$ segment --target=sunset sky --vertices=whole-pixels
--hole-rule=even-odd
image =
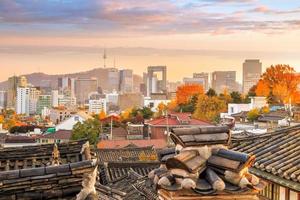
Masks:
[[[150,65],[168,65],[168,79],[173,81],[180,80],[185,76],[190,76],[194,72],[221,70],[237,70],[239,81],[241,77],[241,68],[244,60],[254,58],[261,59],[264,68],[276,63],[289,64],[300,72],[300,0],[294,0],[184,0],[59,0],[0,0],[0,82],[13,74],[19,75],[38,71],[52,74],[77,72],[103,66],[103,48],[107,49],[107,64],[112,67],[115,59],[116,66],[134,69],[136,74],[141,74]]]

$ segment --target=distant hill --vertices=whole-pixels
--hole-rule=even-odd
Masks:
[[[99,85],[103,90],[107,89],[108,85],[107,77],[108,69],[109,68],[96,68],[94,69],[82,72],[66,74],[62,74],[50,75],[43,73],[35,73],[27,74],[23,75],[29,80],[27,81],[37,87],[42,87],[51,86],[55,90],[58,86],[58,78],[60,77],[67,76],[71,78],[87,78],[94,77],[98,79]],[[134,75],[133,79],[134,87],[134,91],[138,91],[139,87],[142,82],[142,77],[138,75]],[[3,81],[5,82],[0,82],[0,89],[2,90],[6,90],[8,85],[8,81]]]

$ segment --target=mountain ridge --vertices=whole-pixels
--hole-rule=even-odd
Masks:
[[[72,78],[89,78],[94,77],[98,79],[98,83],[100,87],[104,90],[108,88],[108,79],[107,75],[108,73],[108,69],[112,69],[110,68],[103,68],[99,67],[90,70],[72,73],[60,74],[48,74],[41,72],[36,72],[28,74],[20,75],[26,77],[29,83],[33,84],[36,87],[50,87],[55,90],[58,86],[58,78],[60,77],[64,77],[66,76]],[[138,91],[139,87],[139,86],[142,82],[142,78],[140,75],[134,74],[133,77],[133,83],[134,91]],[[8,80],[0,82],[0,89],[3,90],[7,90],[8,84]]]

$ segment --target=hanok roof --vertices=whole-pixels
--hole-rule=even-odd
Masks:
[[[268,122],[272,121],[277,122],[279,120],[285,119],[284,118],[289,116],[289,113],[286,111],[278,110],[280,111],[274,111],[264,114],[261,115],[258,119],[258,121],[263,122]]]
[[[113,162],[120,161],[125,162],[142,161],[148,160],[157,161],[157,153],[155,149],[153,147],[149,146],[150,147],[133,147],[117,149],[98,149],[97,152],[98,161],[101,163],[108,162]]]
[[[247,117],[248,111],[241,111],[241,112],[233,114],[231,114],[232,117],[236,117],[245,118]]]
[[[59,130],[54,133],[42,134],[44,135],[39,136],[39,138],[52,139],[66,140],[70,140],[70,139],[72,135],[72,131],[70,130]]]
[[[148,140],[145,139],[141,140],[103,140],[99,141],[98,146],[97,144],[98,149],[111,149],[122,148],[132,144],[138,147],[143,147],[152,146],[156,149],[158,149],[165,148],[167,145],[166,141],[163,139],[152,139]]]
[[[120,163],[110,163],[107,165],[103,165],[100,169],[100,176],[101,184],[97,186],[97,191],[100,192],[100,196],[102,196],[102,199],[120,199],[129,200],[133,199],[150,200],[157,200],[157,195],[155,191],[154,191],[146,185],[146,175],[152,170],[158,167],[159,163],[126,163],[128,164]]]
[[[292,189],[300,192],[300,125],[292,127],[283,129],[274,132],[268,133],[258,136],[241,139],[237,139],[233,142],[232,149],[238,151],[244,152],[252,155],[256,155],[256,162],[254,166],[251,170],[253,173],[268,180]]]
[[[101,168],[100,166],[101,181],[103,181],[103,183],[114,183],[121,179],[128,174],[128,173],[131,169],[141,176],[147,176],[150,171],[158,167],[160,163],[158,162],[148,161],[144,161],[146,162],[124,162],[126,163],[120,162],[113,162],[105,163]]]
[[[82,184],[83,178],[85,173],[91,173],[95,168],[95,162],[91,161],[83,161],[74,163],[61,165],[57,166],[50,166],[44,167],[15,170],[0,172],[0,179],[1,183],[0,188],[0,199],[57,199],[66,197],[70,196],[74,197],[75,195],[79,193],[82,188]]]
[[[6,136],[4,140],[5,143],[35,143],[35,138],[29,136],[13,135],[8,135],[10,136]]]
[[[148,124],[151,126],[168,126],[166,125],[173,126],[178,126],[187,125],[192,126],[190,125],[197,126],[208,126],[212,124],[209,122],[192,118],[190,113],[171,113],[173,114],[169,114],[168,117],[162,116],[164,117],[157,118],[146,122],[146,124]]]
[[[38,145],[25,147],[16,147],[0,148],[0,171],[28,168],[41,167],[47,165],[50,161],[52,157],[53,144],[46,144],[42,145]],[[68,143],[57,144],[60,155],[60,161],[64,164],[74,162],[82,161],[83,159],[80,153],[82,146],[86,141],[82,140],[83,141],[76,141]]]
[[[179,144],[184,147],[191,146],[207,145],[218,144],[225,144],[225,145],[229,144],[231,137],[229,128],[226,126],[206,126],[208,127],[204,127],[182,128],[174,128],[171,133],[170,137],[173,141],[175,144]]]

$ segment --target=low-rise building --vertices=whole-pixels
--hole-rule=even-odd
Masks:
[[[44,144],[62,143],[65,143],[70,141],[72,135],[72,131],[68,130],[59,130],[54,133],[50,133],[44,134],[40,136],[36,139],[37,143]]]
[[[70,116],[70,117],[56,125],[55,127],[56,131],[61,130],[72,130],[75,124],[79,123],[78,122],[82,123],[88,119],[93,117],[91,117],[91,116],[85,113],[81,112],[74,114]]]
[[[166,105],[172,100],[162,99],[153,99],[150,97],[144,97],[144,106],[147,107],[151,108],[152,111],[155,112],[157,111],[157,108],[160,103],[162,103]]]
[[[212,126],[212,124],[206,121],[196,119],[192,118],[192,117],[191,113],[172,113],[165,116],[164,116],[151,120],[145,122],[146,125],[148,125],[149,133],[151,139],[164,139],[166,140],[168,136],[167,132],[171,130],[171,128],[188,127],[195,127]]]
[[[102,111],[106,113],[106,107],[107,107],[106,103],[106,99],[105,98],[102,98],[98,99],[90,99],[89,102],[89,113],[92,114],[98,114],[102,112]]]

